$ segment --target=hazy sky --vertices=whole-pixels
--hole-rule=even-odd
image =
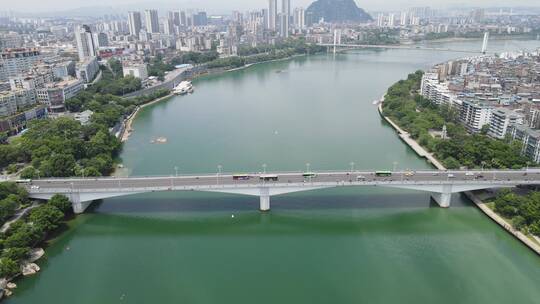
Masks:
[[[151,7],[166,8],[170,7],[187,8],[196,8],[205,9],[211,12],[222,12],[236,9],[241,11],[249,9],[262,8],[266,6],[268,0],[180,0],[172,1],[166,0],[162,1],[132,0],[21,0],[0,0],[1,4],[0,11],[6,11],[11,10],[24,12],[47,11],[57,11],[92,6],[109,6],[125,8],[128,4],[138,8],[143,7]],[[461,4],[468,6],[516,6],[523,5],[540,6],[540,0],[469,0],[467,1],[441,0],[355,0],[359,6],[368,10],[387,9],[400,9],[419,5],[436,7],[457,6]],[[291,0],[291,5],[307,7],[314,0]]]

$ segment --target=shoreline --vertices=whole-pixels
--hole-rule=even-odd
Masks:
[[[123,143],[128,140],[130,136],[134,130],[132,126],[133,122],[140,110],[148,106],[162,101],[171,97],[173,97],[173,93],[171,93],[167,95],[153,100],[138,106],[137,106],[136,110],[127,117],[122,123],[124,125],[123,132],[120,133],[119,137],[121,142]]]
[[[122,132],[120,132],[119,138],[122,143],[127,141],[134,130],[132,126],[135,119],[139,112],[143,108],[162,101],[175,95],[171,93],[165,96],[160,97],[138,106],[134,112],[124,119],[122,123],[124,127]],[[283,58],[264,61],[247,64],[243,66],[235,68],[229,69],[218,69],[210,70],[205,73],[198,74],[192,77],[192,80],[195,79],[206,76],[216,75],[218,74],[236,71],[243,70],[256,65],[265,63],[281,61],[289,60],[298,57],[307,56],[307,54],[296,54],[291,56]]]
[[[520,231],[516,229],[502,217],[496,213],[490,208],[472,191],[468,191],[463,193],[466,197],[474,203],[476,207],[497,224],[517,239],[523,244],[539,256],[540,256],[540,245],[534,242],[527,236]],[[421,157],[426,159],[428,163],[440,170],[446,170],[446,168],[430,153],[417,143],[414,139],[410,138],[409,134],[401,128],[387,116],[384,116],[383,111],[384,95],[378,105],[378,111],[380,116],[396,130],[400,139],[404,142]]]
[[[440,42],[444,43],[451,42],[477,41],[482,41],[483,37],[446,37],[448,38],[432,39],[423,39],[416,42],[414,43],[431,42]],[[490,40],[500,41],[511,40],[537,40],[533,38],[535,37],[522,36],[518,36],[514,37],[510,36],[490,36]]]

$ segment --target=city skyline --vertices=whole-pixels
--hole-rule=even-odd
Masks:
[[[220,14],[228,13],[233,10],[247,10],[258,9],[268,6],[268,0],[259,0],[255,1],[243,0],[233,0],[224,2],[216,0],[189,0],[174,2],[167,1],[153,2],[148,2],[132,0],[116,0],[112,1],[98,0],[92,2],[89,6],[87,1],[77,0],[72,1],[68,0],[57,0],[45,2],[34,0],[22,0],[15,3],[10,3],[10,7],[3,7],[1,12],[8,12],[36,14],[42,13],[45,14],[88,8],[111,8],[122,12],[132,10],[156,9],[160,10],[164,10],[176,8],[195,9],[205,9],[211,13]],[[468,2],[448,4],[445,0],[436,0],[432,1],[422,0],[402,1],[404,0],[392,0],[383,2],[371,0],[360,1],[355,0],[358,6],[367,10],[375,11],[380,10],[399,10],[416,6],[430,6],[435,8],[460,7],[510,7],[507,2],[500,0],[477,0],[472,3]],[[513,2],[511,6],[515,7],[522,6],[532,6],[539,7],[537,1],[531,0],[519,0]],[[307,8],[314,0],[293,0],[290,7],[303,7]]]

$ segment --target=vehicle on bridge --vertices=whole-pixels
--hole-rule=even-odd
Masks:
[[[313,172],[305,172],[304,174],[303,172],[303,177],[306,178],[316,178],[317,176],[317,174]]]
[[[252,177],[250,175],[244,174],[234,174],[233,176],[233,180],[248,180]]]
[[[375,174],[376,176],[381,177],[388,177],[392,176],[392,172],[390,171],[376,171]]]
[[[265,181],[278,181],[279,179],[278,175],[263,174],[265,175],[259,175],[260,180]]]

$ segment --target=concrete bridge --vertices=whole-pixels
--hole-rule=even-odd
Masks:
[[[540,185],[540,169],[528,169],[526,170],[468,171],[436,171],[432,170],[418,171],[383,172],[365,171],[335,171],[311,173],[293,172],[257,173],[232,175],[228,174],[186,175],[178,176],[105,178],[78,178],[23,180],[17,181],[26,187],[31,198],[48,200],[55,194],[63,194],[71,199],[75,213],[82,213],[95,200],[135,194],[163,191],[199,191],[229,193],[256,196],[260,197],[260,211],[270,211],[270,197],[282,194],[328,188],[360,186],[376,186],[424,191],[432,193],[432,197],[442,208],[450,207],[451,194],[468,191],[493,188],[513,187],[519,185]]]
[[[482,44],[481,49],[477,51],[446,48],[428,47],[424,46],[412,45],[380,45],[358,44],[347,44],[341,43],[341,30],[335,29],[333,37],[333,43],[318,43],[317,45],[329,48],[333,48],[334,55],[339,47],[342,50],[371,48],[374,49],[397,49],[414,50],[418,50],[444,52],[455,52],[475,54],[486,54],[489,40],[489,32],[485,32],[484,35]]]

